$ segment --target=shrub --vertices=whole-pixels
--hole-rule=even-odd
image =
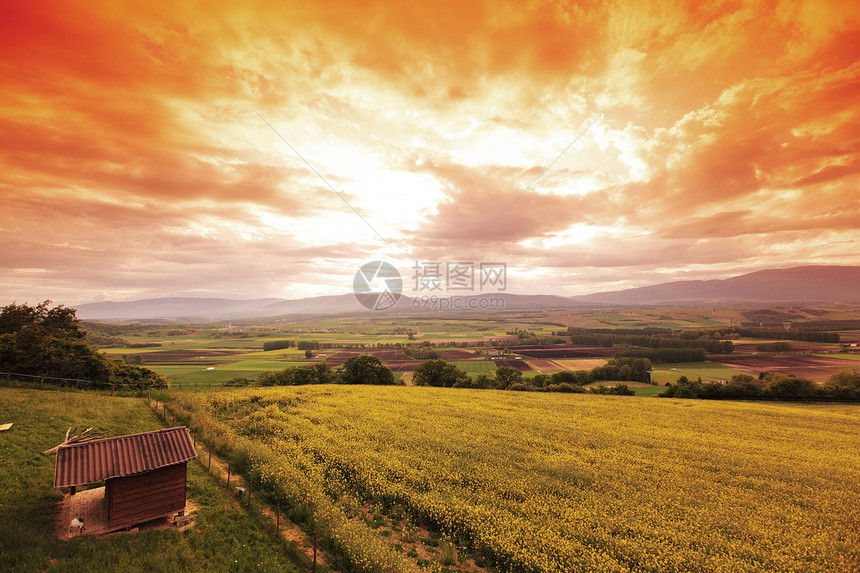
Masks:
[[[550,384],[547,389],[551,392],[576,393],[584,393],[585,389],[578,385],[565,382],[555,384]]]
[[[394,385],[395,383],[393,372],[376,357],[368,354],[361,354],[361,355],[350,357],[344,364],[339,377],[340,382],[346,384]]]
[[[468,375],[454,365],[440,359],[431,359],[424,362],[417,367],[413,376],[413,382],[417,386],[455,387],[460,382],[468,379]]]
[[[531,387],[521,382],[517,382],[510,385],[506,390],[515,391],[528,391],[533,389]]]

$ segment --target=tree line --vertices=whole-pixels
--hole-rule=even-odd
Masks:
[[[821,386],[805,378],[776,373],[763,373],[757,378],[744,374],[735,375],[727,383],[692,381],[682,376],[673,384],[668,385],[658,396],[664,397],[700,399],[786,400],[797,401],[818,400],[856,402],[860,401],[860,371],[840,371],[830,375]]]
[[[482,372],[472,376],[442,359],[431,359],[424,361],[415,371],[412,382],[417,386],[424,386],[521,391],[534,391],[633,395],[634,391],[623,384],[584,389],[584,384],[596,381],[639,381],[649,378],[646,373],[650,372],[651,364],[647,359],[628,359],[610,360],[606,365],[590,370],[556,372],[552,374],[539,374],[532,378],[525,378],[520,370],[502,365],[491,375]],[[348,359],[340,370],[333,370],[324,362],[286,368],[282,370],[262,372],[256,380],[240,377],[224,382],[228,386],[291,386],[317,384],[341,384],[404,385],[395,379],[393,372],[376,357],[368,354],[362,354]]]
[[[491,377],[488,373],[479,373],[473,376],[460,369],[455,365],[440,359],[427,360],[417,367],[413,375],[413,383],[417,386],[512,390],[533,390],[571,392],[586,392],[585,384],[601,381],[627,381],[650,382],[651,361],[642,358],[610,359],[606,365],[597,367],[591,370],[565,371],[548,374],[540,373],[531,378],[525,378],[521,371],[507,366],[499,366]],[[633,393],[614,385],[618,390],[602,390],[603,393]]]
[[[735,330],[740,336],[754,338],[772,338],[802,341],[834,343],[840,342],[840,333],[823,330],[808,330],[776,328],[736,328]]]
[[[727,354],[733,352],[733,343],[729,340],[711,337],[704,334],[696,334],[692,336],[686,332],[676,333],[669,329],[657,328],[641,329],[641,333],[633,329],[621,329],[622,333],[614,333],[605,329],[586,329],[571,327],[567,330],[572,344],[609,347],[625,345],[652,348],[697,348],[704,349],[706,353]]]
[[[300,340],[298,341],[285,339],[285,340],[266,341],[263,345],[263,350],[268,351],[292,348],[296,348],[300,350],[320,350],[320,342],[313,340]]]
[[[764,338],[832,343],[841,341],[838,333],[812,328],[819,321],[807,323],[798,323],[799,326],[786,329],[780,325],[775,327],[763,327],[731,326],[716,328],[704,328],[684,330],[680,336],[708,336],[713,338],[730,339],[736,339],[741,337],[754,338]]]
[[[391,369],[384,365],[379,358],[366,354],[347,358],[341,370],[335,371],[324,362],[285,368],[278,371],[269,371],[261,373],[256,380],[240,377],[229,380],[224,385],[233,386],[258,385],[263,386],[291,386],[315,384],[354,384],[393,385],[397,383]]]
[[[167,381],[163,376],[151,370],[129,364],[120,358],[110,357],[100,351],[88,337],[76,315],[76,310],[62,305],[51,308],[51,301],[47,300],[35,306],[11,304],[0,309],[0,371],[52,378],[70,379],[103,384],[166,387]]]
[[[794,329],[811,331],[814,330],[827,330],[831,331],[844,330],[856,330],[860,329],[860,319],[831,319],[829,320],[818,320],[807,322],[798,321],[791,323],[791,328]]]

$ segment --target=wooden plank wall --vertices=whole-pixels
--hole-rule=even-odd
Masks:
[[[108,480],[106,487],[106,495],[108,507],[109,526],[138,523],[175,511],[183,510],[186,503],[186,487],[187,465],[183,463],[136,475]]]

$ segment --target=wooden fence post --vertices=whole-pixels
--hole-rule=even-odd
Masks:
[[[227,481],[227,485],[228,489],[229,489],[231,477],[231,466],[229,462],[228,463]]]
[[[313,559],[313,573],[316,573],[317,567],[317,532],[318,531],[314,530],[314,534]]]

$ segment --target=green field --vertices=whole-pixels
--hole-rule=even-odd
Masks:
[[[656,327],[679,329],[726,326],[726,321],[715,316],[710,310],[698,309],[671,309],[671,311],[625,310],[597,312],[583,312],[578,314],[584,319],[594,322],[605,328],[633,328]]]
[[[474,347],[457,347],[457,343],[509,337],[512,333],[526,331],[543,337],[565,328],[562,324],[586,325],[591,328],[632,328],[655,327],[681,329],[735,325],[746,319],[743,310],[682,308],[678,309],[632,309],[551,313],[536,311],[504,312],[468,317],[451,315],[326,317],[292,321],[288,324],[269,324],[263,319],[220,328],[214,325],[129,327],[133,331],[122,337],[129,343],[156,342],[162,346],[151,348],[114,347],[105,349],[109,354],[121,356],[163,374],[171,384],[217,385],[236,377],[255,379],[262,372],[307,364],[303,351],[296,348],[263,351],[263,343],[276,340],[313,341],[336,346],[316,351],[314,361],[322,354],[331,356],[344,346],[359,346],[371,351],[381,346],[407,345],[430,341],[437,350],[455,349],[473,351]],[[651,378],[659,383],[674,382],[683,375],[690,379],[727,380],[741,371],[709,363],[656,364]],[[481,372],[492,373],[497,366],[489,361],[455,361],[458,367],[473,375]],[[748,338],[734,341],[738,343],[764,343],[765,339]],[[858,355],[834,354],[826,356],[858,360]],[[833,316],[856,316],[855,312],[833,311]],[[533,378],[538,372],[524,371],[524,378]],[[649,395],[649,391],[641,390],[638,395]],[[837,345],[820,345],[824,350]],[[859,336],[859,331],[844,333]]]
[[[830,353],[826,354],[814,354],[817,356],[828,358],[838,358],[847,360],[860,361],[860,353]]]
[[[471,361],[451,361],[450,363],[455,365],[461,370],[468,373],[481,373],[479,372],[491,373],[496,370],[496,364],[490,360],[475,360]]]
[[[0,511],[0,571],[94,572],[181,571],[243,571],[252,570],[294,573],[304,571],[285,555],[284,548],[258,523],[241,510],[196,462],[189,463],[188,498],[197,507],[193,527],[180,532],[174,529],[144,530],[137,534],[116,534],[101,538],[79,538],[64,542],[53,536],[53,520],[61,494],[53,489],[54,457],[40,453],[61,442],[69,426],[94,427],[110,436],[158,429],[163,427],[141,398],[113,398],[96,394],[0,388],[0,423],[13,422],[12,430],[0,433]]]
[[[724,366],[710,362],[694,362],[692,363],[655,364],[652,373],[652,380],[656,382],[669,382],[674,383],[682,375],[691,380],[695,380],[700,376],[703,381],[712,380],[729,380],[733,375],[745,373],[740,371]]]

